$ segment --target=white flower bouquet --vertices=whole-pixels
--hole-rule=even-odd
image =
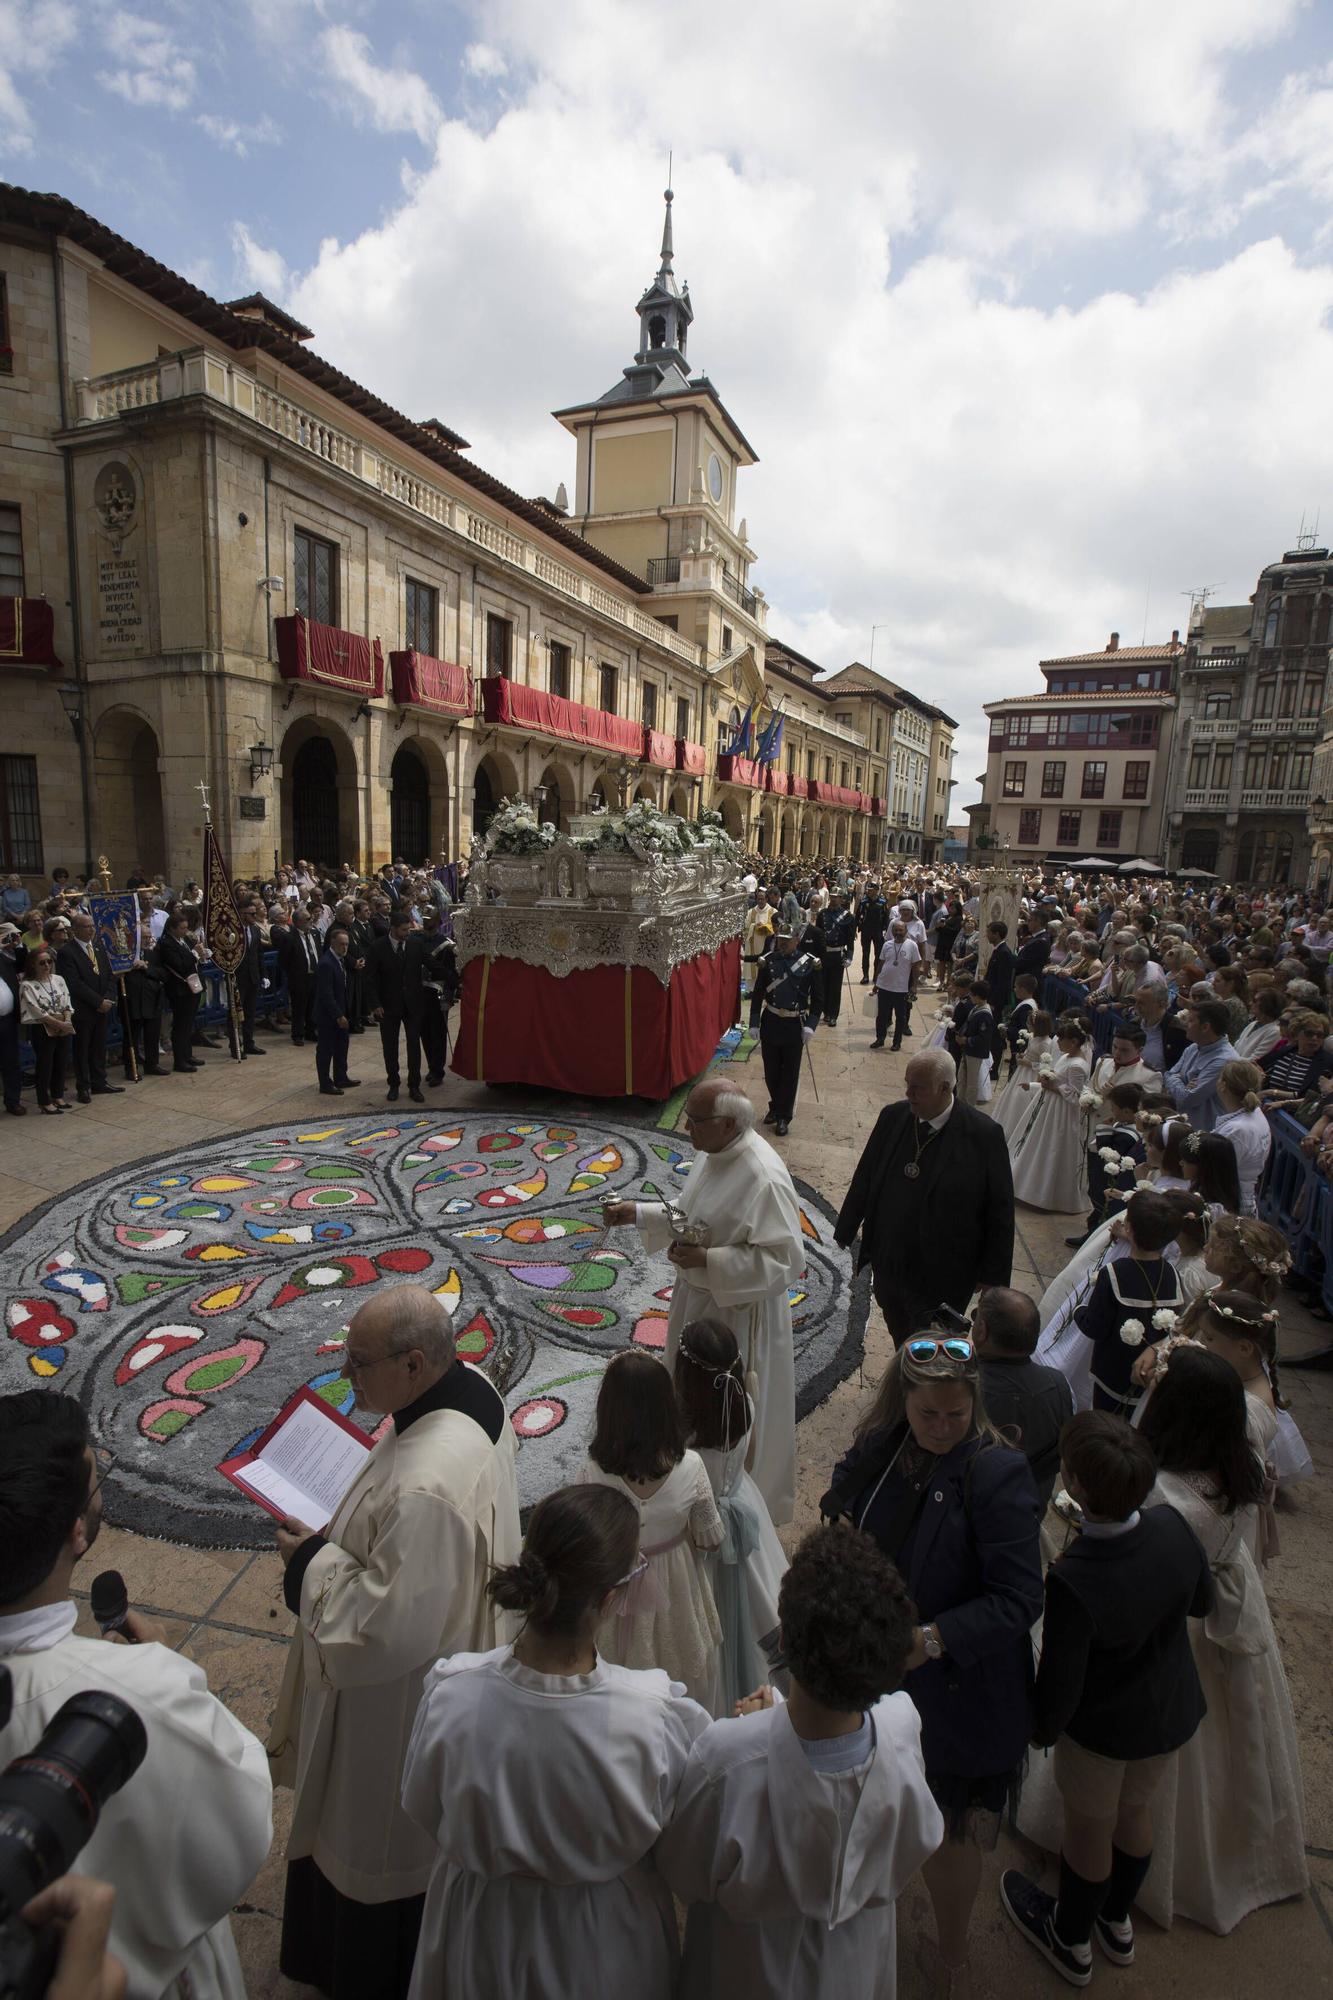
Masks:
[[[488,826],[484,840],[487,854],[529,855],[539,853],[552,845],[557,837],[557,829],[553,824],[540,822],[532,805],[523,800],[511,801],[503,799]]]

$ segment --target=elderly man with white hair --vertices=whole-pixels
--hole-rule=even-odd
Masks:
[[[871,1266],[874,1294],[897,1346],[925,1327],[941,1304],[962,1312],[978,1287],[1010,1284],[1014,1238],[1013,1182],[1004,1130],[982,1112],[955,1098],[955,1063],[948,1050],[929,1049],[912,1058],[905,1070],[905,1099],[882,1110],[853,1175],[834,1230],[837,1243],[848,1246],[860,1231],[858,1269]]]
[[[696,1152],[675,1218],[662,1203],[609,1202],[603,1212],[609,1225],[636,1223],[648,1251],[666,1250],[676,1275],[668,1318],[666,1359],[672,1363],[683,1329],[696,1319],[715,1318],[730,1327],[737,1340],[755,1413],[749,1466],[776,1526],[793,1519],[795,1482],[795,1402],[792,1324],[788,1290],[804,1273],[805,1259],[798,1201],[788,1170],[774,1149],[752,1129],[755,1110],[747,1097],[727,1080],[710,1078],[693,1086],[683,1116]]]
[[[322,1534],[290,1518],[277,1529],[287,1607],[298,1618],[268,1746],[276,1782],[294,1786],[280,1964],[287,1977],[317,1986],[332,2000],[397,2000],[408,1991],[426,1889],[437,1853],[433,1840],[400,1809],[402,1769],[427,1669],[442,1655],[491,1649],[501,1636],[484,1586],[493,1569],[515,1561],[521,1548],[513,1438],[502,1397],[484,1375],[457,1360],[452,1319],[440,1300],[420,1286],[387,1287],[355,1314],[347,1331],[344,1368],[361,1412],[393,1419],[360,1468]]]

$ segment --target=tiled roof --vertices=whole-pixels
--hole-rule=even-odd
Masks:
[[[74,240],[112,272],[235,351],[260,349],[402,443],[424,456],[636,595],[647,595],[647,582],[463,456],[468,440],[433,420],[429,428],[411,420],[272,323],[233,312],[60,195],[32,192],[0,181],[0,222]]]
[[[1041,660],[1038,664],[1042,670],[1052,667],[1079,666],[1093,664],[1112,665],[1122,661],[1139,663],[1149,661],[1161,662],[1176,659],[1185,649],[1179,640],[1160,645],[1104,649],[1079,655],[1061,656]]]
[[[1081,692],[1074,690],[1036,693],[1029,695],[1008,697],[983,705],[985,714],[1014,706],[1061,703],[1074,708],[1085,708],[1098,703],[1107,703],[1123,706],[1128,703],[1174,705],[1177,697],[1167,690],[1134,689],[1114,691]]]

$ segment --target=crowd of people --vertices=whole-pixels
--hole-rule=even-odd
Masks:
[[[285,1519],[276,1534],[294,1635],[266,1754],[138,1612],[128,1614],[132,1648],[74,1636],[73,1575],[96,1538],[107,1471],[80,1403],[53,1390],[0,1398],[0,1655],[14,1675],[19,1750],[76,1687],[121,1692],[149,1725],[144,1771],[108,1807],[80,1865],[116,1889],[110,1939],[137,1993],[243,1994],[226,1915],[268,1850],[272,1782],[292,1785],[281,1966],[336,2000],[492,1995],[893,1995],[898,1896],[919,1869],[929,1895],[940,1995],[963,2000],[986,1861],[1008,1819],[1054,1859],[1051,1886],[1011,1868],[990,1889],[1025,1942],[1072,1986],[1155,1951],[1135,1923],[1186,1917],[1220,1934],[1307,1885],[1302,1780],[1290,1695],[1264,1591],[1282,1503],[1314,1469],[1284,1401],[1279,1362],[1287,1242],[1260,1216],[1271,1116],[1296,1108],[1322,1161],[1332,925],[1292,896],[1028,878],[1014,925],[981,926],[980,885],[925,868],[888,883],[849,863],[765,881],[756,857],[746,869],[745,955],[770,1101],[766,1115],[722,1072],[692,1087],[682,1125],[696,1152],[680,1203],[609,1201],[606,1228],[634,1228],[672,1290],[664,1353],[630,1347],[606,1366],[578,1479],[543,1499],[520,1530],[513,1432],[496,1389],[456,1355],[451,1317],[432,1293],[389,1286],[350,1320],[343,1367],[361,1413],[390,1420],[325,1528]],[[871,1053],[914,1036],[913,1007],[933,988],[939,1013],[850,1171],[834,1233],[869,1273],[894,1352],[826,1481],[820,1526],[786,1549],[797,1489],[791,1295],[805,1264],[799,1203],[775,1139],[791,1124],[807,1037],[837,1021],[859,954]],[[345,1090],[347,1036],[378,1021],[393,1090],[411,958],[444,915],[427,876],[392,884],[337,898],[293,875],[245,903],[247,926],[301,935],[328,912],[313,982],[336,959],[339,1034],[322,1075]],[[1015,1201],[1079,1219],[1068,1262],[1039,1302],[1013,1286]],[[148,933],[185,937],[190,919],[145,884]],[[947,1258],[929,1226],[948,1215]]]

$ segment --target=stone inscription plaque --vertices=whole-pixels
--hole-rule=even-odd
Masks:
[[[121,554],[100,557],[98,566],[99,618],[98,634],[99,650],[103,652],[122,652],[143,650],[147,643],[143,610],[143,593],[137,557]]]

